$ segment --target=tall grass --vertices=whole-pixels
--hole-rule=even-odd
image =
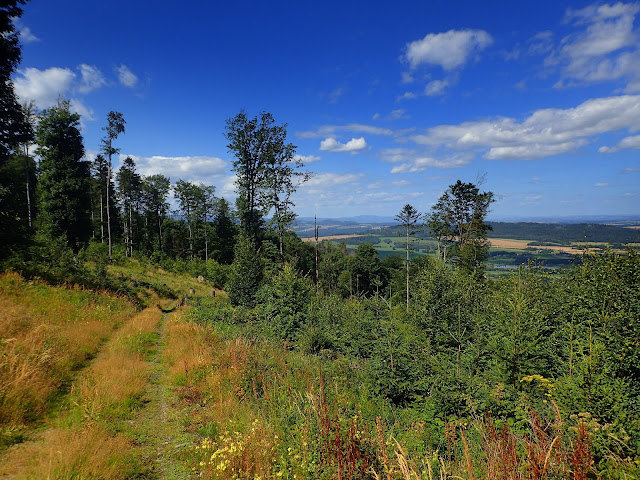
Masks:
[[[36,441],[26,443],[10,451],[0,472],[13,478],[38,479],[48,478],[65,479],[125,479],[134,477],[147,470],[122,424],[134,420],[136,411],[143,406],[141,399],[146,389],[151,368],[147,358],[153,348],[161,312],[156,308],[149,308],[132,317],[113,335],[92,363],[71,386],[66,412]]]
[[[115,327],[123,322],[135,312],[134,307],[121,298],[72,287],[67,289],[49,286],[35,281],[27,282],[15,273],[0,274],[0,429],[3,433],[0,437],[0,446],[20,439],[14,434],[40,419],[50,410],[54,398],[72,378],[73,372],[96,352],[103,341],[111,335]]]

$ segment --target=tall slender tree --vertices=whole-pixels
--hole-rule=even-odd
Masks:
[[[140,201],[142,180],[140,176],[136,171],[136,166],[134,161],[131,157],[127,157],[123,162],[117,174],[118,192],[123,208],[123,217],[126,253],[128,257],[133,255],[134,241],[134,213],[137,218],[138,206]]]
[[[148,234],[151,230],[153,225],[157,228],[155,236],[148,235],[147,242],[147,248],[152,251],[156,250],[162,252],[164,247],[163,240],[163,223],[166,217],[169,207],[167,199],[171,186],[170,179],[160,174],[156,174],[144,178],[142,182],[142,201],[145,214],[145,230]]]
[[[295,146],[290,143],[286,144],[286,124],[280,127],[273,127],[273,136],[268,148],[268,153],[264,183],[266,206],[268,210],[272,211],[272,217],[270,223],[278,234],[280,255],[284,255],[283,246],[284,234],[296,218],[292,208],[294,204],[291,200],[291,196],[301,184],[305,182],[311,177],[311,173],[300,171],[305,165],[299,158],[295,156]]]
[[[189,235],[189,247],[191,260],[194,260],[194,245],[193,241],[195,225],[198,217],[198,208],[202,201],[203,194],[201,186],[187,181],[178,180],[174,187],[174,191],[179,207],[179,213],[181,213],[187,224]]]
[[[110,198],[112,171],[112,155],[119,153],[120,150],[114,147],[113,143],[118,136],[125,131],[125,120],[121,113],[114,111],[110,111],[107,116],[107,126],[103,128],[106,132],[105,136],[102,140],[102,150],[107,157],[108,161],[107,169],[106,192],[106,203],[107,223],[108,239],[109,259],[112,260],[112,240],[110,206]]]
[[[205,248],[205,261],[209,261],[209,225],[210,221],[214,215],[217,200],[215,196],[215,186],[200,185],[201,193],[201,197],[196,209],[198,216],[202,219]]]
[[[409,308],[410,296],[409,286],[410,268],[410,236],[415,233],[415,227],[422,214],[411,205],[407,203],[396,216],[395,219],[405,228],[406,238],[406,307]]]

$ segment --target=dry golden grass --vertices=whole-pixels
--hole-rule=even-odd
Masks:
[[[131,456],[130,443],[123,435],[110,436],[104,427],[92,424],[70,429],[54,429],[45,433],[40,442],[35,442],[13,451],[11,455],[0,468],[0,476],[16,479],[111,479],[115,480],[129,478],[128,464]]]
[[[71,376],[74,369],[98,350],[100,343],[114,331],[114,327],[133,314],[134,308],[124,300],[84,291],[78,288],[65,289],[34,282],[26,282],[16,274],[4,273],[0,278],[0,429],[29,423],[40,418],[46,412],[49,399]]]
[[[102,424],[133,417],[136,402],[146,390],[151,367],[145,356],[163,314],[154,307],[140,312],[127,321],[109,340],[94,361],[71,387],[70,398],[71,410],[79,414],[69,420],[71,427],[54,427],[45,432],[40,439],[14,447],[7,455],[0,473],[15,478],[81,478],[120,479],[129,478],[129,469],[134,468],[134,451],[129,440],[122,434],[112,434]],[[79,423],[73,418],[80,418]]]
[[[573,247],[565,246],[548,246],[528,245],[530,242],[526,240],[515,240],[495,238],[487,238],[492,248],[513,249],[521,250],[529,247],[542,250],[558,251],[568,253],[573,253],[578,254],[584,250]]]
[[[106,408],[112,407],[127,401],[139,398],[145,391],[151,366],[145,359],[145,344],[149,342],[161,318],[161,312],[156,308],[151,307],[137,314],[122,327],[105,346],[103,350],[94,363],[85,371],[80,379],[72,387],[72,396],[79,396],[77,403],[83,405],[85,413],[89,418],[99,418]]]
[[[364,235],[356,234],[342,234],[338,235],[319,236],[317,241],[330,240],[337,240],[351,238],[355,238],[363,236]],[[306,238],[301,238],[302,241],[307,242],[315,242],[315,237],[304,237]]]

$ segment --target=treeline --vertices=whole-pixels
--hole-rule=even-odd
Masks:
[[[516,223],[488,222],[492,228],[491,236],[498,238],[524,239],[538,242],[562,244],[569,244],[575,242],[609,243],[615,246],[621,246],[628,243],[640,243],[640,230],[611,225],[599,224],[556,224],[521,222]]]
[[[164,256],[190,259],[215,260],[224,264],[231,263],[236,228],[231,207],[226,200],[214,196],[214,187],[178,180],[173,186],[168,177],[161,175],[142,176],[138,173],[133,158],[126,157],[114,176],[111,156],[118,153],[113,132],[124,133],[124,118],[117,112],[110,112],[101,151],[92,162],[85,159],[83,139],[80,130],[80,115],[71,112],[69,101],[60,100],[57,105],[36,114],[30,113],[31,135],[23,137],[20,148],[14,148],[2,167],[5,197],[3,218],[11,228],[2,229],[4,249],[2,255],[6,257],[12,251],[19,252],[39,242],[57,242],[77,253],[94,241],[104,245],[109,257],[113,258],[113,245],[117,245],[119,253],[130,257],[136,254],[160,259]],[[179,208],[171,216],[169,196],[172,189]],[[36,149],[30,153],[28,146],[35,142]]]

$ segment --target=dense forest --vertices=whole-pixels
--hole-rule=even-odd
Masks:
[[[274,394],[264,376],[274,368],[270,357],[247,367],[235,395],[277,423],[291,458],[274,454],[270,478],[382,478],[453,478],[514,478],[639,478],[640,462],[640,255],[631,249],[583,255],[572,269],[553,275],[533,263],[497,280],[484,276],[489,234],[501,236],[503,225],[485,222],[494,194],[459,180],[448,188],[429,212],[420,213],[412,205],[399,206],[398,229],[406,239],[405,252],[382,259],[370,243],[360,243],[352,256],[344,246],[326,242],[305,243],[290,229],[295,217],[292,195],[311,175],[294,155],[296,147],[287,141],[287,130],[266,111],[253,118],[242,111],[228,120],[223,130],[237,177],[235,205],[215,195],[215,187],[156,175],[140,176],[132,158],[126,158],[114,169],[120,135],[126,135],[126,116],[114,110],[106,117],[100,153],[92,162],[86,159],[79,118],[66,99],[40,113],[16,100],[10,76],[20,61],[20,47],[10,18],[21,16],[20,1],[6,2],[0,10],[2,116],[0,158],[0,267],[27,277],[115,292],[137,302],[140,285],[114,268],[134,264],[152,265],[169,272],[187,273],[227,293],[216,297],[184,298],[191,306],[187,316],[197,325],[217,328],[238,339],[309,358],[318,366],[293,394],[286,373],[272,376],[281,396]],[[591,241],[606,227],[573,225],[571,230],[536,224],[518,224],[528,238],[542,242]],[[411,259],[411,238],[423,223],[438,246],[434,255]],[[229,478],[204,460],[193,468],[209,478]],[[305,389],[316,404],[314,421],[304,414]],[[397,445],[387,456],[383,429],[392,431]],[[258,478],[253,470],[243,470],[239,465],[235,478]],[[166,297],[183,295],[161,285],[155,289]],[[308,393],[317,380],[318,397]],[[629,242],[635,232],[613,242]],[[175,200],[174,212],[169,201],[171,191]]]

